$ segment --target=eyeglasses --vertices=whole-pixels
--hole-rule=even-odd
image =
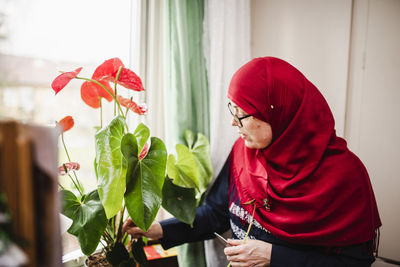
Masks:
[[[245,115],[241,117],[239,117],[234,113],[236,113],[235,110],[230,102],[228,102],[228,108],[230,112],[237,124],[239,128],[243,127],[243,125],[241,121],[242,120],[251,116],[252,115]]]

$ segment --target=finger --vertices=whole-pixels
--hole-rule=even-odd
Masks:
[[[231,256],[227,256],[227,260],[232,263],[236,263],[241,262],[241,261],[238,255],[235,255]]]
[[[228,239],[227,241],[229,245],[234,246],[240,245],[243,244],[243,240],[235,239]]]
[[[133,219],[129,218],[128,219],[124,224],[122,228],[122,232],[126,232],[127,229],[132,227],[136,226],[132,220]]]
[[[123,224],[122,231],[123,233],[127,231],[126,230],[129,226],[129,218],[128,221],[127,221]]]
[[[226,247],[224,250],[225,255],[227,256],[231,256],[239,254],[241,251],[241,246],[239,245],[234,246]]]
[[[133,227],[129,228],[125,231],[129,234],[134,238],[139,238],[144,236],[145,232],[139,228],[137,227]]]
[[[136,234],[131,234],[131,238],[136,239],[141,238],[145,235],[138,233],[134,233]]]

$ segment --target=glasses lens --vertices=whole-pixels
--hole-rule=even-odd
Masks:
[[[236,114],[235,116],[235,111],[231,103],[229,102],[228,104],[228,108],[231,114],[236,122],[239,128],[240,127],[241,129],[242,125],[242,124],[240,120]]]

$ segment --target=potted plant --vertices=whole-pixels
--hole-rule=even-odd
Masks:
[[[82,67],[70,72],[64,72],[53,80],[52,87],[56,94],[61,90],[73,79],[79,79],[84,81],[81,87],[81,97],[86,104],[94,108],[101,107],[101,98],[115,102],[114,117],[108,125],[99,127],[95,135],[95,149],[94,170],[97,180],[97,188],[86,194],[75,172],[79,169],[79,164],[71,160],[64,142],[64,133],[73,127],[73,119],[69,115],[58,123],[63,129],[61,138],[69,161],[60,166],[60,174],[68,175],[77,189],[77,194],[65,188],[61,189],[63,208],[63,214],[74,221],[67,232],[77,236],[82,252],[87,255],[92,255],[100,241],[103,246],[107,261],[113,266],[133,266],[146,264],[146,257],[143,249],[144,243],[142,239],[130,241],[131,249],[125,249],[129,241],[127,235],[122,233],[122,225],[129,215],[136,225],[146,231],[153,222],[161,204],[177,218],[189,224],[193,223],[196,208],[212,177],[212,173],[208,141],[204,135],[198,134],[196,142],[192,131],[185,131],[184,136],[187,145],[180,144],[176,146],[177,158],[173,155],[168,156],[166,148],[162,140],[156,137],[150,137],[150,130],[141,122],[134,131],[130,131],[126,119],[130,111],[141,115],[145,114],[147,108],[117,94],[117,85],[136,91],[144,91],[141,80],[134,72],[126,68],[118,57],[106,61],[96,68],[91,78],[78,77]]]

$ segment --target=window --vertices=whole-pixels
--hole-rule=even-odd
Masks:
[[[95,180],[93,167],[94,149],[94,127],[99,125],[100,117],[99,110],[94,110],[84,104],[80,97],[80,86],[82,82],[73,80],[65,89],[55,96],[50,86],[53,79],[58,75],[58,71],[70,71],[83,66],[81,76],[90,77],[96,67],[106,59],[118,57],[131,69],[137,72],[134,64],[138,61],[137,44],[137,24],[139,1],[123,0],[118,1],[100,0],[0,0],[0,117],[7,117],[29,122],[50,125],[67,115],[73,116],[76,127],[64,135],[72,161],[76,161],[82,164],[78,176],[88,191],[95,188]],[[103,121],[108,122],[113,116],[113,105],[103,101],[104,106],[103,115]],[[66,158],[61,142],[60,145],[60,162],[65,162]],[[62,178],[61,183],[70,185],[67,178]]]

